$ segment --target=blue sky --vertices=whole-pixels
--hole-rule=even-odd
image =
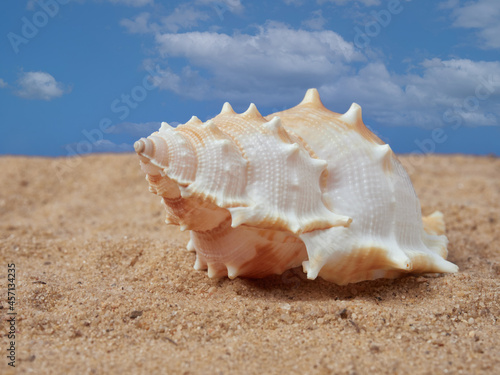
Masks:
[[[264,115],[288,108],[299,102],[308,88],[317,87],[327,108],[344,113],[354,101],[362,106],[364,121],[398,153],[416,152],[500,154],[500,1],[496,0],[419,0],[277,0],[272,2],[236,0],[194,0],[181,2],[153,0],[5,0],[0,7],[0,154],[62,156],[93,152],[131,151],[135,140],[158,129],[161,120],[173,124],[184,123],[194,114],[204,121],[216,115],[226,100],[238,111],[244,111],[252,101]]]

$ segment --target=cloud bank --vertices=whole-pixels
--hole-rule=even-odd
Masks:
[[[448,8],[452,8],[452,18],[454,19],[453,26],[463,28],[476,30],[482,47],[488,49],[496,49],[500,48],[500,1],[496,0],[479,0],[474,2],[467,2],[464,6],[459,6],[459,3],[455,1],[451,3],[445,4]]]
[[[372,50],[370,46],[362,47],[346,39],[336,32],[324,29],[326,21],[321,10],[306,14],[299,29],[276,21],[268,21],[261,25],[253,25],[254,32],[237,30],[231,34],[217,31],[191,31],[216,14],[194,6],[198,4],[208,5],[217,3],[210,0],[196,0],[178,6],[170,15],[162,18],[148,13],[142,13],[131,19],[122,20],[122,24],[130,33],[148,33],[154,37],[154,50],[157,55],[147,61],[162,65],[160,88],[189,99],[200,100],[214,99],[243,105],[251,102],[277,110],[298,101],[308,88],[315,87],[319,89],[325,104],[339,112],[347,110],[352,102],[358,102],[371,119],[387,125],[416,125],[424,127],[444,126],[454,117],[459,116],[462,122],[471,125],[500,125],[500,62],[476,61],[456,57],[422,59],[403,73],[390,70],[384,56]],[[440,4],[441,8],[450,10],[454,27],[477,28],[487,47],[492,48],[498,43],[500,47],[500,31],[496,33],[500,2],[495,0],[480,0],[462,5],[458,1],[450,0]],[[229,0],[223,3],[235,13],[242,10],[240,1]],[[358,6],[372,7],[382,4],[379,0],[355,1]],[[347,0],[318,0],[317,4],[329,2],[339,6],[348,4]],[[300,1],[284,0],[288,5],[300,5]]]
[[[295,101],[310,87],[317,87],[330,107],[340,111],[347,109],[352,102],[356,101],[369,111],[374,119],[388,125],[414,125],[432,127],[442,125],[444,113],[451,109],[464,118],[468,123],[476,125],[493,125],[499,123],[500,106],[495,98],[500,98],[500,62],[473,61],[466,59],[427,59],[422,61],[408,74],[398,74],[390,71],[382,60],[368,59],[367,51],[358,50],[338,34],[330,30],[316,31],[297,30],[276,22],[269,22],[254,35],[238,33],[231,35],[212,32],[156,33],[156,47],[161,58],[168,61],[175,58],[181,58],[189,62],[179,72],[165,67],[161,88],[192,99],[203,100],[208,97],[239,102],[255,101],[268,106],[280,106]],[[476,95],[476,91],[483,82],[488,82],[488,96],[479,100],[473,111],[463,103]]]

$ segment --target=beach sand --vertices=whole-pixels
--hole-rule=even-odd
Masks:
[[[71,159],[0,157],[0,315],[2,320],[0,374],[388,374],[499,374],[500,363],[500,159],[492,157],[452,156],[401,157],[411,176],[425,215],[437,210],[444,212],[449,241],[449,259],[461,268],[457,275],[411,276],[395,280],[379,280],[339,286],[321,280],[307,281],[299,268],[281,275],[260,279],[210,280],[206,273],[193,270],[195,255],[185,249],[189,234],[164,223],[164,213],[158,197],[150,193],[136,155],[93,155]],[[16,271],[16,369],[8,365],[7,264],[14,263]]]

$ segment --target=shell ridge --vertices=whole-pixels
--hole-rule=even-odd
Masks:
[[[423,241],[425,245],[431,252],[439,255],[446,260],[448,253],[447,246],[449,242],[445,235],[437,235],[433,234],[423,233]]]
[[[262,202],[251,207],[243,208],[231,208],[230,211],[233,218],[232,227],[244,224],[264,227],[268,226],[278,229],[289,230],[293,233],[299,233],[305,230],[311,230],[339,225],[345,225],[350,222],[351,218],[341,215],[337,215],[324,206],[320,184],[321,176],[326,169],[327,162],[311,158],[308,151],[297,142],[291,144],[289,136],[285,139],[277,135],[281,128],[279,118],[275,118],[263,125],[264,129],[272,131],[253,135],[257,138],[253,143],[260,146],[252,151],[255,156],[259,154],[270,155],[269,163],[277,165],[271,180],[269,174],[267,180],[259,177],[265,173],[266,161],[261,161],[264,166],[252,164],[257,173],[255,177],[250,176],[247,191],[249,197],[255,202]],[[313,195],[310,199],[303,198]],[[261,185],[265,181],[268,185]],[[286,189],[282,187],[291,187]]]
[[[197,161],[194,150],[194,147],[190,140],[177,130],[172,130],[172,134],[176,136],[168,138],[172,141],[172,156],[172,160],[179,160],[179,163],[174,162],[170,163],[166,169],[167,176],[175,181],[180,185],[188,185],[194,181],[197,168]],[[164,135],[162,138],[165,139]]]
[[[309,260],[303,266],[307,275],[308,279],[314,279],[319,276],[326,280],[342,285],[353,282],[375,278],[384,277],[395,271],[406,273],[412,271],[415,263],[413,259],[394,243],[391,246],[391,241],[375,241],[367,239],[361,242],[353,241],[350,228],[343,228],[336,227],[299,235],[306,245]]]
[[[158,132],[163,132],[169,130],[173,130],[174,128],[166,122],[161,122],[161,124],[160,128]]]
[[[208,270],[212,269],[210,277],[220,277],[224,276],[235,277],[239,275],[251,275],[255,277],[261,277],[270,274],[280,274],[290,268],[300,265],[306,258],[306,252],[303,242],[293,235],[284,232],[269,230],[260,230],[256,228],[244,226],[233,228],[229,225],[229,221],[221,223],[218,227],[206,232],[191,232],[193,243],[198,257],[206,262]]]
[[[441,235],[445,233],[446,228],[443,215],[440,211],[436,211],[427,217],[423,217],[423,221],[424,229],[428,234]]]
[[[193,181],[197,165],[196,159],[194,154],[194,150],[190,142],[186,139],[174,129],[167,129],[161,133],[155,132],[153,136],[148,137],[148,142],[151,147],[146,146],[146,150],[141,151],[141,156],[149,159],[149,162],[160,169],[162,174],[180,184],[187,185]],[[168,160],[172,162],[166,162]]]
[[[193,182],[189,185],[188,189],[193,196],[203,197],[212,201],[218,206],[223,208],[236,205],[248,206],[248,198],[245,194],[246,179],[244,178],[247,162],[242,156],[240,151],[231,138],[219,128],[214,120],[210,120],[195,130],[204,141],[198,144],[197,152],[199,165],[196,176]],[[236,182],[232,180],[232,176],[238,176]]]

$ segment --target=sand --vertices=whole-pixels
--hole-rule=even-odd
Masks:
[[[321,280],[307,281],[299,268],[267,279],[210,280],[206,273],[193,270],[194,254],[184,250],[189,235],[163,223],[164,214],[158,198],[149,192],[135,154],[93,155],[70,160],[20,157],[1,157],[0,204],[0,311],[2,322],[0,374],[424,374],[499,374],[500,363],[500,160],[492,157],[452,156],[401,157],[409,170],[425,214],[438,210],[444,213],[450,245],[449,259],[460,267],[459,273],[451,275],[411,276],[395,280],[379,280],[339,286]],[[7,263],[15,263],[17,288],[16,369],[7,366]]]

